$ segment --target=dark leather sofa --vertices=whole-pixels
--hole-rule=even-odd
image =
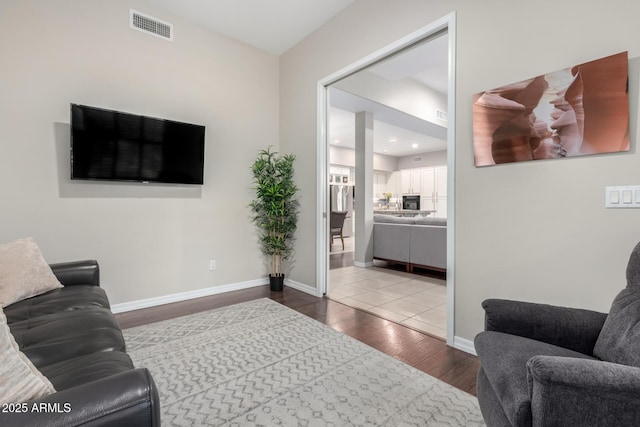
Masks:
[[[10,330],[20,349],[53,385],[57,392],[46,397],[27,402],[30,409],[26,413],[0,412],[0,426],[160,426],[160,407],[158,393],[154,382],[148,370],[144,368],[136,369],[125,351],[125,343],[120,329],[110,309],[109,301],[103,289],[99,287],[99,267],[97,261],[80,261],[51,265],[52,270],[64,287],[17,302],[4,308]]]

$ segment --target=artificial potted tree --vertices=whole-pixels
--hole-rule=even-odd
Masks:
[[[294,234],[297,225],[299,202],[296,196],[298,189],[293,180],[294,169],[293,164],[296,157],[292,154],[280,155],[269,147],[267,150],[261,150],[251,168],[253,173],[253,181],[255,185],[256,196],[250,205],[253,215],[253,220],[259,228],[261,250],[269,259],[269,271],[270,287],[272,291],[282,291],[284,282],[283,262],[289,258],[293,251]]]

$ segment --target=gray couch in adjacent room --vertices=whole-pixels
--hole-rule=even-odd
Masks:
[[[407,265],[407,271],[411,272],[414,267],[426,268],[441,271],[446,271],[446,254],[447,250],[446,241],[446,218],[420,217],[398,217],[391,215],[375,214],[373,228],[373,258]]]
[[[484,301],[486,331],[476,335],[475,346],[481,366],[477,377],[477,395],[482,413],[488,426],[640,426],[640,243],[632,252],[627,268],[627,287],[617,295],[608,314],[586,310],[523,302],[495,299]]]

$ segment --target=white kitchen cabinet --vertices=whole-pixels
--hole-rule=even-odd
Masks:
[[[410,170],[402,170],[401,173],[401,193],[406,194],[410,193],[411,183],[410,174]]]
[[[436,178],[436,197],[447,197],[447,166],[440,166],[435,168]]]
[[[405,169],[401,171],[401,189],[403,194],[421,194],[422,184],[422,169]]]
[[[447,217],[447,197],[432,198],[434,197],[420,197],[420,209],[423,210],[435,211],[428,216],[432,217],[445,218]]]
[[[436,167],[424,168],[421,170],[422,174],[422,188],[421,197],[447,197],[447,166],[438,166]]]
[[[435,199],[431,197],[421,197],[420,200],[420,209],[423,210],[431,210],[435,211],[437,210],[436,203]],[[431,216],[435,216],[433,213],[429,215]]]
[[[436,211],[432,215],[436,217],[447,217],[446,207],[447,201],[447,166],[437,166],[422,169],[422,182],[421,203],[421,209],[428,210],[432,210]]]
[[[436,202],[436,208],[435,217],[442,218],[447,218],[447,198],[445,197],[441,197],[443,198],[438,198]]]
[[[388,176],[386,173],[380,172],[374,172],[373,177],[373,194],[375,198],[384,198],[383,193],[392,192],[388,188],[387,184]]]
[[[402,192],[401,187],[401,171],[393,171],[389,176],[387,182],[387,191],[392,193],[394,195],[391,197],[397,197],[401,196]]]

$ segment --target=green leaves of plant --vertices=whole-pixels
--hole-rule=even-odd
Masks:
[[[256,197],[250,204],[253,214],[253,220],[260,230],[260,240],[262,253],[279,259],[272,260],[272,275],[281,274],[282,259],[287,259],[293,251],[293,239],[297,224],[299,202],[296,196],[298,189],[293,180],[294,169],[293,165],[295,158],[294,154],[279,155],[270,148],[266,150],[261,150],[251,169],[253,173],[253,181],[255,185]]]

